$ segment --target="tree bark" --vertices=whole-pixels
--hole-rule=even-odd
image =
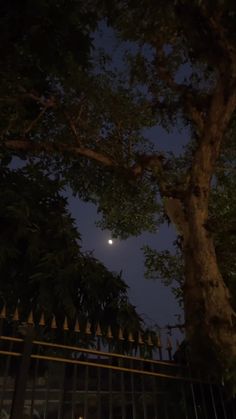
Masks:
[[[236,315],[232,307],[229,293],[218,267],[213,240],[202,221],[200,216],[197,210],[192,208],[191,198],[188,209],[189,229],[189,233],[187,239],[184,243],[183,251],[185,260],[185,271],[184,300],[186,327],[187,338],[191,344],[192,353],[195,360],[199,360],[203,366],[205,361],[207,367],[211,366],[215,369],[218,362],[220,369],[227,367],[227,362],[236,359],[236,330],[235,323]]]

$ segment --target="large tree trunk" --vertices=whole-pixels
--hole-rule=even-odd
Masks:
[[[183,252],[185,260],[185,275],[184,298],[187,338],[192,343],[195,359],[199,358],[202,364],[206,360],[206,366],[212,366],[215,371],[218,363],[220,370],[226,370],[236,359],[236,314],[232,307],[229,292],[218,267],[212,235],[207,228],[208,216],[209,198],[211,187],[211,182],[219,155],[225,132],[235,107],[236,95],[232,94],[227,101],[223,83],[220,79],[214,93],[202,134],[193,157],[189,184],[183,204],[185,219],[185,227],[183,237]]]
[[[185,261],[185,272],[184,301],[187,338],[191,345],[191,351],[195,360],[199,361],[204,367],[211,367],[215,372],[218,364],[219,370],[230,368],[231,361],[236,360],[236,316],[231,304],[230,295],[218,267],[213,240],[211,235],[206,226],[207,206],[201,201],[201,192],[198,197],[193,192],[187,201],[185,208],[187,217],[186,220],[188,225],[185,236],[183,250]]]

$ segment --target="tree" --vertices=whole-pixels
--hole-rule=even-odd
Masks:
[[[22,321],[26,319],[32,309],[37,319],[44,311],[46,318],[51,318],[52,314],[56,315],[57,321],[61,324],[67,314],[69,322],[74,322],[76,315],[83,324],[89,319],[94,326],[99,320],[105,331],[108,326],[112,326],[116,329],[120,326],[137,332],[141,326],[141,319],[127,298],[127,286],[120,275],[108,271],[102,263],[97,260],[90,254],[84,254],[81,249],[81,240],[74,221],[69,214],[67,206],[67,200],[62,195],[62,185],[58,180],[50,178],[39,167],[29,165],[21,169],[12,170],[1,165],[0,220],[1,231],[0,244],[0,292],[1,304],[6,301],[8,309],[14,311],[15,307],[19,304]],[[124,314],[129,310],[129,316]]]
[[[223,278],[217,258],[213,234],[208,226],[210,194],[223,147],[232,137],[232,125],[235,117],[236,99],[236,50],[235,29],[236,9],[233,1],[176,1],[142,2],[121,1],[97,2],[103,9],[108,22],[129,45],[124,72],[115,70],[114,66],[103,72],[107,57],[103,56],[103,67],[101,71],[96,67],[85,72],[78,71],[74,89],[72,80],[68,87],[63,76],[54,79],[50,89],[36,94],[26,87],[16,98],[9,87],[3,99],[6,124],[2,129],[2,147],[18,155],[30,155],[49,159],[52,168],[66,178],[76,192],[83,198],[97,203],[105,218],[106,225],[117,234],[137,234],[143,229],[155,229],[163,214],[175,225],[181,240],[181,251],[183,255],[185,280],[183,289],[187,337],[192,345],[193,352],[202,359],[213,359],[224,371],[236,360],[235,312],[233,308],[229,289]],[[142,128],[158,125],[168,130],[178,126],[187,128],[189,135],[189,147],[184,157],[178,159],[173,155],[164,156],[158,150],[158,139],[152,146],[142,134]],[[17,113],[19,109],[26,110],[26,114]]]
[[[235,188],[235,154],[236,150],[235,145],[235,127],[232,127],[231,137],[223,147],[220,159],[216,169],[210,195],[209,212],[207,227],[213,236],[216,250],[217,260],[226,285],[229,287],[232,298],[232,304],[235,310],[236,304],[235,273],[235,216],[236,206],[235,195],[231,193]],[[167,250],[159,252],[147,246],[144,247],[146,270],[146,278],[162,278],[164,284],[168,286],[172,285],[172,290],[180,305],[183,304],[184,266],[183,256],[181,250],[181,236],[174,243],[174,249],[171,251]]]

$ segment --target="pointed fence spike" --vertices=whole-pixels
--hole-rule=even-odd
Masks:
[[[5,303],[0,313],[0,318],[2,319],[6,319],[6,306]]]
[[[157,346],[158,348],[162,348],[162,345],[161,340],[159,334],[157,337]]]
[[[170,362],[172,359],[172,345],[171,340],[168,336],[167,338],[167,347],[166,347],[168,354]]]
[[[80,332],[80,327],[78,319],[76,317],[75,328],[74,326],[74,331],[78,333]]]
[[[141,332],[139,332],[138,339],[138,341],[139,345],[143,345],[144,343]]]
[[[63,324],[63,330],[65,331],[69,330],[68,321],[66,316]]]
[[[150,333],[148,336],[147,342],[148,346],[153,346],[153,344],[152,339]]]
[[[34,321],[32,309],[30,312],[27,320],[27,324],[32,325],[34,325]]]
[[[172,343],[170,337],[168,337],[167,340],[167,349],[172,350]]]
[[[113,339],[112,331],[111,330],[111,326],[108,326],[107,337],[109,339]]]
[[[13,321],[19,321],[19,314],[18,307],[16,306],[13,316]]]
[[[39,326],[45,326],[46,322],[45,324],[45,319],[44,312],[42,312],[39,322]]]
[[[134,342],[133,336],[132,332],[129,332],[128,337],[128,341],[130,342]]]
[[[51,322],[51,329],[56,329],[57,327],[55,315],[54,314]]]
[[[123,341],[124,339],[123,332],[122,328],[119,328],[118,337],[119,340]]]
[[[85,334],[90,335],[91,335],[91,325],[89,321],[87,321],[86,325]]]
[[[96,336],[98,337],[102,336],[102,333],[100,324],[98,321],[96,329]]]

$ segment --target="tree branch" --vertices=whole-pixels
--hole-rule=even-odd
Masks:
[[[7,148],[17,151],[22,152],[28,152],[33,154],[44,153],[50,154],[63,153],[69,153],[75,156],[77,155],[87,157],[102,164],[107,167],[118,167],[117,163],[109,156],[103,153],[100,153],[95,150],[84,147],[79,147],[68,144],[48,144],[38,142],[38,143],[28,140],[22,139],[17,140],[8,140],[3,143]]]
[[[38,122],[44,114],[48,108],[48,107],[43,108],[42,110],[33,121],[32,120],[28,127],[24,130],[24,135],[28,134]]]
[[[158,58],[156,59],[156,63],[158,75],[161,79],[173,93],[175,93],[181,97],[183,101],[184,107],[185,112],[197,127],[198,131],[202,132],[204,125],[204,121],[203,114],[198,109],[195,105],[197,92],[193,93],[187,85],[179,83],[177,83],[168,68],[168,61],[162,47],[156,42],[157,46],[156,47],[156,54]]]
[[[210,15],[207,11],[206,5],[202,2],[200,9],[203,17],[208,24],[209,28],[213,34],[214,40],[218,46],[221,51],[227,55],[230,63],[233,64],[233,69],[235,73],[236,69],[236,51],[235,44],[227,37],[225,29],[221,22],[222,14],[222,10],[217,10],[216,8],[216,13],[212,14],[210,11]],[[221,60],[223,63],[223,67],[229,70],[227,60]],[[233,74],[236,76],[236,73]]]

